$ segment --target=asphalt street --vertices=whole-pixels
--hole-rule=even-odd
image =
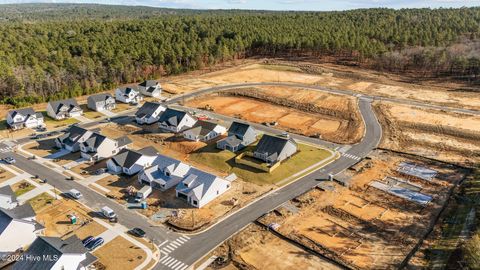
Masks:
[[[202,233],[191,235],[188,243],[179,246],[167,255],[186,265],[191,265],[204,256],[218,245],[264,214],[274,209],[283,203],[308,191],[317,185],[321,181],[325,181],[329,174],[336,174],[355,164],[359,160],[356,160],[343,156],[334,162],[280,189],[236,212]],[[126,227],[140,227],[146,231],[148,236],[158,244],[177,239],[180,235],[163,226],[153,226],[143,217],[107,198],[74,181],[66,180],[65,176],[49,168],[34,162],[18,154],[7,152],[9,153],[0,153],[0,157],[13,156],[18,160],[15,166],[33,175],[48,179],[49,183],[64,192],[74,187],[85,195],[82,202],[91,208],[97,210],[106,205],[113,209],[119,217],[119,222]],[[379,144],[382,133],[381,128],[371,107],[371,102],[376,97],[360,96],[359,101],[359,107],[366,126],[365,136],[361,142],[351,146],[345,154],[349,154],[359,157],[364,157]],[[172,99],[166,102],[167,105],[174,104],[186,99],[207,93],[216,92],[239,87],[248,87],[262,85],[280,85],[298,87],[334,93],[358,96],[358,94],[312,86],[297,84],[268,83],[244,84],[223,86],[204,89],[178,97]],[[315,144],[334,149],[339,147],[339,145],[318,139],[295,135],[291,136]],[[123,123],[131,121],[132,111],[110,119],[114,122]],[[276,129],[257,124],[252,125],[265,132],[278,134],[283,132]],[[171,267],[158,263],[155,269],[172,269]],[[224,120],[232,120],[231,118],[214,113],[214,116]],[[99,122],[80,125],[88,129]],[[31,140],[29,137],[17,140],[19,144]]]

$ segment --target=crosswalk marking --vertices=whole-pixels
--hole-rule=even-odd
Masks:
[[[168,253],[173,252],[171,251],[175,250],[167,246],[162,249],[163,250]]]
[[[179,238],[187,241],[191,238],[189,236],[185,235],[184,235]]]
[[[172,257],[167,257],[168,259],[161,263],[165,265],[166,265],[170,263],[171,261],[176,260]]]
[[[186,265],[182,268],[175,269],[178,270],[184,270],[189,266],[187,265]]]
[[[166,256],[164,256],[163,258],[158,261],[161,263],[170,257]]]
[[[4,153],[9,152],[13,151],[12,150],[12,148],[10,147],[2,147],[4,148],[0,148],[0,152]]]
[[[173,269],[175,269],[178,265],[182,263],[181,261],[178,261],[170,267]]]
[[[169,245],[169,246],[173,246],[173,247],[177,248],[182,245],[180,244],[179,244],[174,241],[175,242],[171,242]]]
[[[160,263],[166,267],[175,270],[184,270],[189,267],[187,265],[181,261],[169,256],[166,256],[160,260],[159,259],[159,263]]]
[[[182,238],[177,238],[179,239],[175,240],[181,244],[182,244],[188,241],[184,240],[180,239]]]
[[[344,157],[359,161],[360,159],[361,161],[361,157],[359,157],[355,155],[347,153],[344,153],[343,155]]]

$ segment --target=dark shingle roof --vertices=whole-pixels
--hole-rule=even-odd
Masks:
[[[137,91],[136,87],[120,87],[122,88],[118,88],[122,94],[127,95],[132,91]]]
[[[107,100],[109,99],[113,99],[112,95],[108,93],[100,93],[102,94],[93,95],[88,97],[88,99],[90,99],[94,101],[94,102],[98,102]]]
[[[74,235],[64,240],[58,237],[49,237],[41,236],[36,239],[24,254],[26,256],[30,255],[33,256],[37,256],[50,255],[53,259],[53,256],[58,256],[59,259],[63,254],[86,254],[87,252],[80,239],[76,238],[78,237]],[[13,265],[13,270],[38,270],[51,269],[57,261],[52,259],[53,260],[22,260],[18,262]]]
[[[26,203],[24,204],[11,209],[6,209],[0,208],[0,212],[2,212],[8,216],[13,219],[22,219],[34,217],[36,215],[33,209],[30,204],[31,203]]]
[[[177,127],[178,125],[187,114],[186,112],[169,108],[160,116],[159,122],[169,126]]]
[[[244,136],[245,134],[251,126],[250,125],[238,122],[233,122],[230,127],[228,131],[228,134],[232,135],[233,134],[239,136]]]
[[[7,185],[3,187],[0,187],[0,195],[5,195],[16,199],[15,193],[13,191],[11,187],[12,186]]]
[[[136,112],[135,116],[139,118],[142,118],[146,116],[152,115],[158,108],[162,106],[160,103],[152,102],[145,102],[140,109]]]
[[[139,84],[139,86],[141,86],[147,88],[156,86],[159,83],[155,80],[145,80],[145,81]]]
[[[219,124],[208,121],[200,120],[196,122],[196,124],[188,131],[196,135],[204,136],[206,135],[215,129],[218,125]]]
[[[132,166],[144,155],[154,156],[157,155],[157,151],[155,148],[151,147],[147,147],[137,151],[128,149],[124,149],[118,154],[112,158],[112,161],[119,166],[126,168],[130,168]]]
[[[92,147],[97,148],[101,145],[103,141],[107,139],[107,137],[102,135],[98,133],[93,133],[83,144],[88,147]]]
[[[262,153],[266,153],[271,157],[275,157],[279,155],[287,144],[288,142],[292,142],[296,146],[296,142],[292,139],[283,138],[275,136],[264,134],[258,143],[256,148],[256,152]]]
[[[75,99],[64,99],[66,100],[50,101],[49,103],[55,113],[58,113],[60,108],[63,106],[67,106],[69,107],[69,111],[76,107],[80,107],[79,106]]]
[[[128,136],[125,136],[121,137],[116,139],[116,140],[118,143],[118,147],[120,147],[131,144],[132,142],[132,141]]]
[[[8,114],[11,115],[12,118],[16,116],[18,114],[24,115],[25,116],[34,115],[36,114],[34,110],[31,108],[25,108],[21,109],[18,109],[9,111]],[[43,115],[42,116],[43,118]]]

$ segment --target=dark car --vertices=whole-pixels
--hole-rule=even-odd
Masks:
[[[95,239],[93,236],[90,236],[86,237],[86,238],[82,240],[82,244],[85,246],[86,246]]]
[[[146,232],[141,229],[136,227],[136,228],[131,229],[130,232],[132,235],[143,238],[144,236],[145,238]]]
[[[85,246],[89,251],[91,251],[98,247],[104,243],[104,239],[100,237],[98,238],[97,238],[93,240]]]

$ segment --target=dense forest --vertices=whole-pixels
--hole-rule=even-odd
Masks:
[[[480,70],[480,8],[444,9],[405,9],[401,10],[373,9],[331,12],[202,11],[92,5],[76,5],[30,4],[0,6],[0,102],[19,106],[46,100],[80,95],[111,88],[116,85],[168,74],[176,74],[233,59],[252,56],[307,55],[318,58],[329,56],[394,72],[417,70],[426,76],[452,75],[476,81]]]

